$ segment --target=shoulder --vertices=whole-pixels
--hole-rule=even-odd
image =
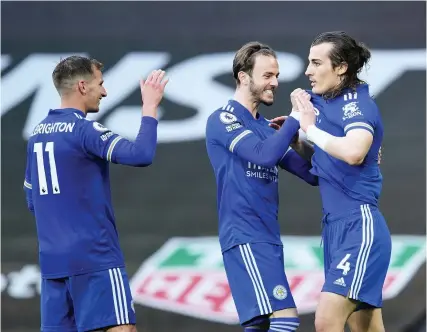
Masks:
[[[91,131],[95,132],[102,133],[109,131],[109,129],[102,124],[94,120],[88,119],[79,115],[80,114],[75,114],[75,116],[77,117],[76,122],[75,120],[76,124],[81,130],[86,131]]]
[[[376,116],[379,112],[377,104],[369,94],[365,92],[360,93],[356,91],[356,92],[347,93],[338,97],[337,108],[341,109],[342,113],[342,120],[347,120],[357,116]]]
[[[221,108],[210,114],[207,121],[206,128],[206,140],[222,140],[229,136],[239,132],[243,127],[242,123],[236,114],[229,110],[225,110]]]
[[[235,123],[240,123],[240,119],[232,112],[228,110],[224,110],[223,108],[220,108],[211,113],[207,121],[207,130],[211,129],[220,128],[225,126],[229,126]]]
[[[220,123],[227,125],[240,120],[238,118],[232,111],[221,108],[220,108],[211,113],[211,114],[208,119],[208,122],[221,124]]]

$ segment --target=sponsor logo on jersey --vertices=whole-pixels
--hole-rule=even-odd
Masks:
[[[114,135],[114,133],[110,131],[104,134],[100,135],[101,140],[103,141],[107,141],[110,137]]]
[[[357,104],[359,102],[350,102],[342,107],[343,112],[344,110],[343,120],[351,119],[352,118],[356,116],[361,116],[363,115],[359,108]]]
[[[270,168],[262,166],[260,166],[250,162],[247,162],[247,167],[246,176],[252,178],[262,179],[266,179],[272,182],[278,182],[278,168],[277,166]]]
[[[220,120],[225,124],[230,124],[237,121],[237,117],[234,115],[230,113],[226,112],[221,112],[219,118],[220,116]]]
[[[110,130],[101,124],[95,121],[93,123],[93,128],[98,131],[100,132],[104,132]]]
[[[229,132],[230,132],[237,129],[241,128],[243,126],[239,123],[234,123],[225,127],[228,133]]]
[[[238,324],[237,314],[224,269],[220,246],[216,237],[197,237],[195,238],[172,238],[142,264],[131,280],[131,288],[135,303],[165,311],[173,312],[202,319],[230,324]],[[323,248],[319,247],[320,237],[282,236],[286,272],[288,279],[290,290],[294,298],[300,314],[314,313],[324,281],[323,260]],[[390,265],[383,289],[384,299],[391,299],[397,296],[410,281],[426,259],[426,247],[425,236],[411,236],[397,235],[392,237],[392,252]],[[287,295],[286,289],[277,286],[273,294],[277,299]]]

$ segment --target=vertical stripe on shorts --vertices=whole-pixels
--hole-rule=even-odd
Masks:
[[[109,269],[110,280],[112,289],[112,294],[117,323],[119,325],[129,324],[129,318],[127,305],[127,301],[125,289],[121,272],[119,268]]]
[[[349,297],[355,300],[358,300],[358,296],[362,285],[367,266],[367,262],[369,257],[371,248],[373,243],[374,236],[373,219],[371,211],[369,205],[365,204],[360,206],[362,218],[362,242],[356,262],[355,271],[352,283],[350,289],[349,293]]]
[[[240,250],[244,264],[252,282],[258,305],[261,315],[272,313],[272,308],[266,291],[256,262],[250,246],[249,244],[238,245]]]

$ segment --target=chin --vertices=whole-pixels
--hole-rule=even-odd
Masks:
[[[324,93],[325,92],[321,89],[315,86],[313,87],[312,87],[311,91],[315,94],[320,95]]]
[[[99,108],[90,108],[92,109],[88,109],[87,112],[88,113],[98,113],[99,112]]]
[[[272,99],[269,99],[265,100],[267,99],[262,99],[261,101],[264,105],[269,106],[273,105],[274,103],[274,98],[270,98]]]

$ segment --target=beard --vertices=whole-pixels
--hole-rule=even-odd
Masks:
[[[261,103],[267,106],[271,106],[274,102],[274,98],[270,99],[263,98],[263,94],[266,89],[264,86],[260,86],[255,84],[253,80],[251,79],[250,81],[249,88],[253,101],[257,104]],[[274,95],[274,88],[270,88],[273,92],[273,97]]]

